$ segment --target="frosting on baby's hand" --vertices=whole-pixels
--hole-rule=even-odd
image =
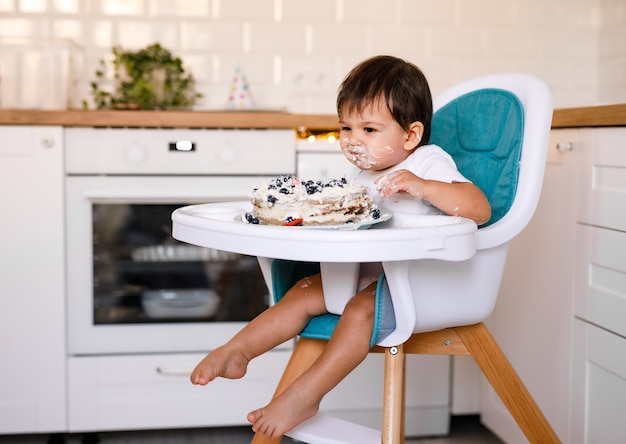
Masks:
[[[387,174],[382,176],[375,180],[376,189],[380,194],[383,198],[389,197],[398,192],[398,188],[393,179],[396,176],[393,174]]]

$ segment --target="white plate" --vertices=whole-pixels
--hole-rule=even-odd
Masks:
[[[318,225],[296,226],[287,226],[290,228],[311,229],[324,230],[358,230],[367,229],[376,224],[384,222],[392,218],[392,214],[381,209],[381,216],[377,219],[370,219],[357,223],[348,223],[336,225]],[[241,213],[235,220],[239,221],[243,223],[249,224],[245,219],[245,213]],[[265,225],[261,224],[261,226],[271,226],[276,227],[281,225]],[[254,223],[249,225],[255,225]]]

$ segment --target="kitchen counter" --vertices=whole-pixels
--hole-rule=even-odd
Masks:
[[[240,128],[283,129],[287,128],[315,130],[326,130],[338,128],[338,119],[336,115],[296,114],[284,112],[238,111],[163,111],[63,110],[56,111],[46,110],[18,110],[0,109],[0,125],[54,125],[72,127],[137,127],[153,128],[157,127],[178,128]]]
[[[598,127],[617,126],[626,126],[626,104],[616,104],[612,105],[608,105],[572,108],[556,109],[553,115],[552,128]]]
[[[330,114],[294,114],[286,112],[244,111],[135,111],[61,110],[57,111],[43,110],[20,110],[0,109],[0,125],[53,125],[75,127],[142,127],[197,128],[284,128],[305,129],[313,131],[320,130],[337,130],[337,116]],[[554,111],[552,128],[616,126],[626,126],[626,104],[609,105],[559,109]]]

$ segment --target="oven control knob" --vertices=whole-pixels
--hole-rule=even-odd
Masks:
[[[135,145],[128,147],[126,153],[126,157],[128,161],[132,164],[138,164],[144,161],[145,157],[145,148]]]

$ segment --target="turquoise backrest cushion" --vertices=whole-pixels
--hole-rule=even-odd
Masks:
[[[503,217],[512,205],[517,188],[518,177],[523,135],[524,117],[522,105],[517,97],[509,91],[497,89],[482,89],[461,96],[442,107],[433,116],[430,143],[438,145],[450,154],[455,161],[460,172],[484,192],[492,207],[492,217],[483,227],[494,223]]]

